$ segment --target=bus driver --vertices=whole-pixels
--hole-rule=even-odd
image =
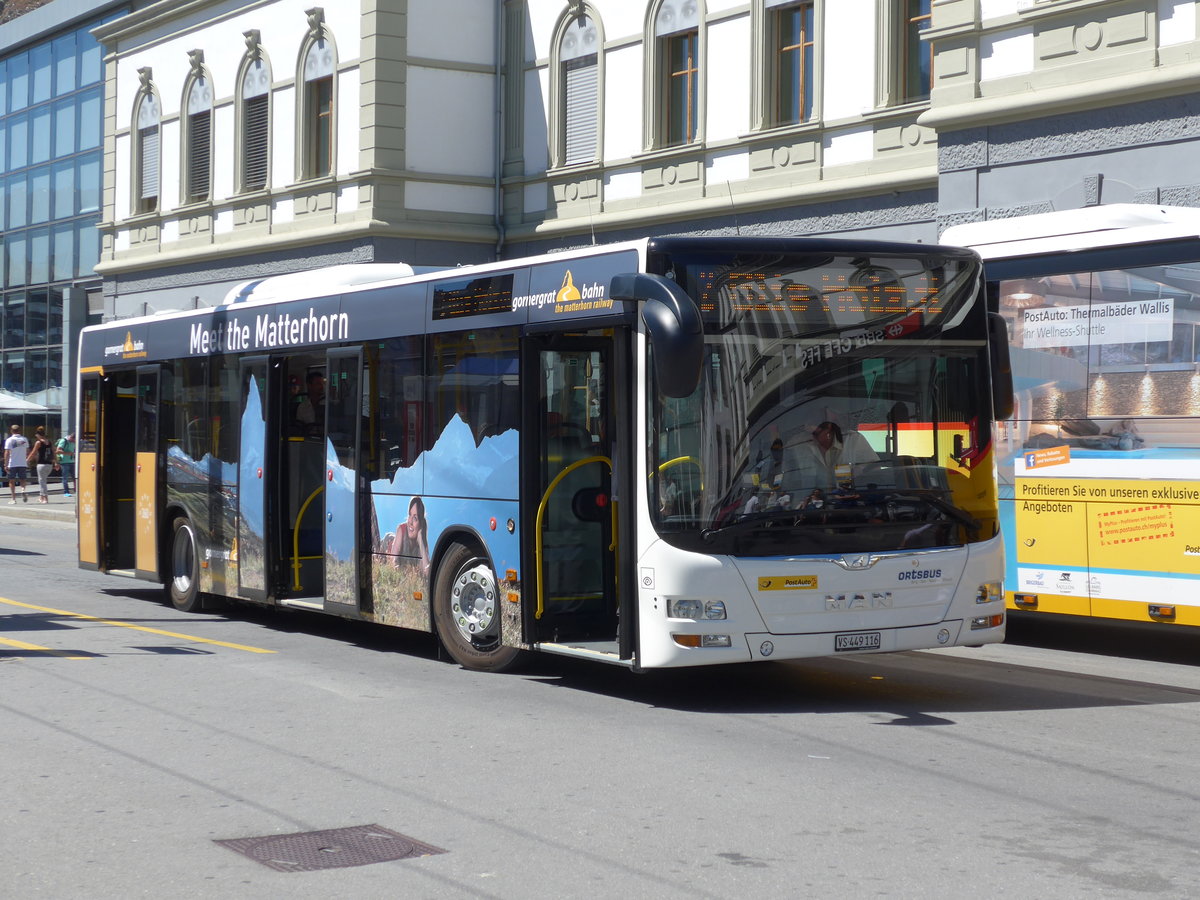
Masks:
[[[820,423],[812,433],[812,440],[800,444],[796,449],[797,482],[806,489],[811,488],[826,490],[833,488],[846,479],[839,476],[839,467],[847,467],[877,460],[879,456],[863,436],[855,430],[844,434],[839,424],[828,420]]]

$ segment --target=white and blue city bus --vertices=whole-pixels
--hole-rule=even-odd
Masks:
[[[662,238],[419,274],[373,276],[340,268],[254,285],[219,307],[115,321],[85,329],[80,339],[79,558],[81,567],[163,583],[174,606],[186,612],[223,599],[316,611],[436,633],[452,657],[469,668],[500,670],[526,650],[580,656],[641,669],[987,643],[1004,638],[1003,563],[992,440],[994,416],[1008,414],[1004,333],[985,309],[980,261],[972,251],[834,239]]]

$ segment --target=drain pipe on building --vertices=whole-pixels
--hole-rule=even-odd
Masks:
[[[495,119],[494,200],[494,222],[497,234],[497,239],[494,251],[495,260],[501,260],[506,238],[503,216],[503,201],[504,131],[504,67],[505,35],[507,17],[506,12],[507,5],[503,0],[497,3],[497,18],[494,43],[495,65],[494,92]]]

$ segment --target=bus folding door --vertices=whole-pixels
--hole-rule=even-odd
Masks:
[[[597,648],[627,658],[631,652],[631,624],[619,632],[618,622],[630,622],[631,616],[618,616],[618,586],[617,555],[619,518],[612,475],[623,468],[613,460],[623,441],[614,437],[613,409],[618,381],[614,376],[613,341],[608,335],[532,338],[525,348],[526,434],[533,435],[533,452],[526,455],[526,527],[533,538],[532,570],[535,576],[533,601],[527,608],[527,627],[537,643],[549,641]]]
[[[101,532],[99,463],[101,406],[100,397],[103,374],[101,370],[81,372],[80,384],[79,419],[77,423],[76,491],[78,506],[78,520],[79,568],[95,570],[100,568],[103,536]]]
[[[275,482],[275,457],[271,435],[280,434],[280,428],[270,426],[276,417],[272,413],[270,400],[275,394],[273,368],[265,356],[243,359],[240,365],[240,418],[237,487],[238,508],[236,542],[238,595],[253,600],[265,600],[270,591],[271,549],[271,487]]]
[[[135,520],[135,571],[138,578],[160,582],[159,522],[158,511],[161,507],[162,467],[159,452],[160,394],[160,367],[155,364],[137,368],[135,460],[134,486],[135,490],[134,510]]]
[[[362,411],[362,356],[360,347],[329,351],[327,359],[327,391],[325,403],[326,450],[325,511],[325,605],[358,608],[362,591],[360,541],[360,486],[359,441]]]

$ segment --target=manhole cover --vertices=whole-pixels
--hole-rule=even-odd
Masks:
[[[381,862],[445,853],[446,851],[377,825],[366,825],[327,830],[268,836],[218,840],[214,841],[276,871],[309,871],[366,865]]]

